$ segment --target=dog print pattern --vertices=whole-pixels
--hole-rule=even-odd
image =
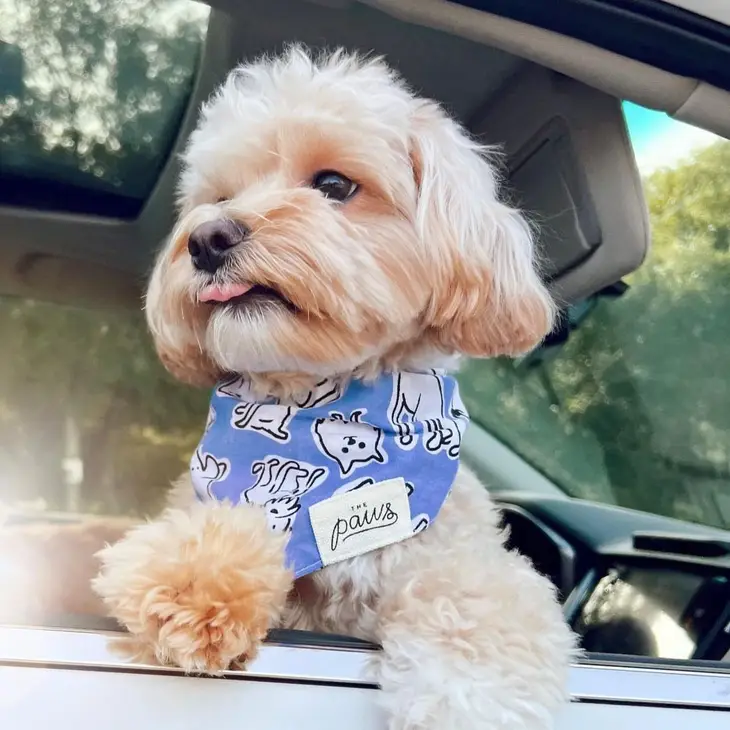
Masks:
[[[234,504],[254,504],[264,507],[271,530],[289,533],[286,558],[297,578],[322,567],[308,514],[311,505],[347,491],[364,489],[363,498],[367,499],[367,487],[387,480],[404,479],[408,493],[413,534],[429,528],[450,490],[458,467],[459,448],[469,419],[454,379],[434,371],[386,374],[374,382],[319,380],[311,390],[287,401],[272,398],[258,399],[247,377],[230,377],[214,388],[206,430],[191,463],[191,473],[198,499],[226,500]]]
[[[395,385],[389,409],[390,422],[397,435],[395,441],[400,448],[407,450],[414,449],[420,438],[427,452],[435,454],[445,450],[449,458],[458,459],[462,433],[455,411],[465,415],[466,411],[458,394],[458,387],[454,391],[452,402],[447,412],[443,377],[433,371],[426,373],[399,373],[395,375]],[[419,435],[419,425],[423,432]]]
[[[230,471],[230,462],[224,458],[217,458],[211,454],[203,452],[200,447],[194,452],[191,462],[190,469],[192,482],[197,495],[203,498],[209,498],[214,496],[211,491],[211,487],[214,483],[222,481],[226,479]]]
[[[277,441],[287,442],[290,437],[288,426],[294,412],[294,407],[271,404],[242,403],[234,406],[231,424],[235,429],[257,431]]]
[[[327,379],[323,379],[316,384],[313,390],[292,399],[293,403],[299,408],[306,409],[316,408],[327,405],[336,401],[342,396],[343,390],[343,383]]]
[[[354,410],[348,418],[338,412],[330,412],[327,418],[316,419],[313,423],[313,432],[317,446],[326,456],[336,462],[343,476],[347,476],[350,472],[371,462],[382,464],[388,459],[382,447],[383,430],[361,420],[366,410]]]
[[[327,476],[328,470],[324,467],[316,467],[305,462],[291,459],[285,460],[277,456],[267,456],[266,458],[253,464],[250,471],[257,478],[253,485],[243,493],[246,502],[257,504],[265,504],[269,496],[284,494],[295,496],[301,496],[316,486]]]

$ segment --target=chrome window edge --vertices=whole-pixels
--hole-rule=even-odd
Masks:
[[[182,670],[174,667],[153,665],[129,661],[117,655],[110,646],[114,640],[125,637],[122,632],[0,626],[0,666],[42,666],[52,668],[77,669],[152,674],[185,674]],[[376,689],[377,685],[368,678],[368,661],[376,651],[337,645],[321,647],[306,643],[291,645],[275,641],[264,644],[256,657],[245,670],[228,670],[222,674],[222,678],[302,682],[333,685],[349,685]]]
[[[730,712],[730,664],[726,670],[718,666],[693,668],[668,665],[619,664],[590,658],[571,667],[569,688],[573,701],[706,708]],[[179,669],[126,662],[109,651],[109,641],[122,635],[117,632],[63,630],[0,626],[0,666],[41,666],[47,668],[153,674],[184,674]],[[227,671],[222,676],[227,679],[292,682],[377,689],[369,673],[370,662],[378,650],[343,646],[316,647],[313,642],[301,644],[266,643],[246,671]]]
[[[667,707],[686,707],[722,710],[730,712],[730,666],[727,672],[719,669],[695,671],[691,669],[659,666],[650,667],[605,665],[593,662],[574,666],[570,678],[570,691],[574,700],[592,702],[649,705]]]

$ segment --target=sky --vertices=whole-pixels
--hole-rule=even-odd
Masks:
[[[624,111],[631,139],[635,152],[639,169],[642,175],[648,174],[660,167],[673,166],[693,152],[710,144],[717,139],[715,135],[675,120],[663,113],[650,110],[625,101]]]

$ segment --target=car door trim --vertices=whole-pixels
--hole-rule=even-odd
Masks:
[[[571,668],[569,689],[574,702],[713,709],[730,712],[730,668],[715,663],[702,668],[635,661],[621,665],[617,659],[596,657],[579,662]],[[247,671],[232,670],[222,673],[221,679],[325,685],[329,686],[377,689],[371,670],[379,652],[376,646],[356,641],[324,637],[321,646],[314,634],[303,634],[303,640],[293,643],[285,639],[286,634],[279,634],[277,638],[267,641]],[[121,632],[68,630],[11,626],[2,626],[0,630],[0,666],[52,668],[62,670],[178,675],[184,672],[175,668],[125,662],[109,650],[109,640],[122,637]]]

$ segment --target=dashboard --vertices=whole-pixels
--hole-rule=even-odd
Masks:
[[[503,524],[509,530],[508,545],[530,558],[538,571],[550,578],[557,588],[568,621],[579,637],[584,650],[599,654],[624,655],[676,660],[730,661],[730,533],[667,518],[595,503],[539,496],[505,494],[495,496],[503,514]]]

